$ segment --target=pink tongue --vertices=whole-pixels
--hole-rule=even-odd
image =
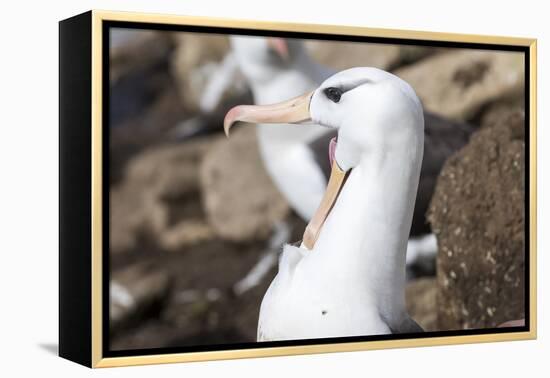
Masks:
[[[335,156],[335,152],[337,144],[337,137],[335,137],[331,139],[329,145],[329,156],[330,166],[332,167]]]

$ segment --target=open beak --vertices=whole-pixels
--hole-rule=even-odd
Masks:
[[[233,108],[226,114],[224,121],[224,130],[227,137],[231,128],[237,121],[252,123],[303,123],[311,120],[309,109],[309,105],[313,92],[310,92],[301,96],[286,101],[271,105],[240,105]]]
[[[224,121],[224,130],[227,137],[232,126],[239,121],[251,123],[260,123],[297,124],[306,122],[311,120],[309,109],[309,104],[314,91],[281,103],[270,105],[242,105],[232,108],[226,115]],[[322,200],[316,212],[306,228],[303,238],[303,245],[308,249],[313,249],[322,228],[339,195],[348,175],[338,165],[335,159],[331,158],[332,162],[332,170],[326,190]],[[331,142],[330,151],[333,158],[335,142]]]
[[[333,159],[330,178],[322,200],[316,212],[306,228],[303,237],[303,245],[307,248],[312,250],[319,236],[321,230],[340,193],[341,190],[348,176],[347,172],[343,171],[338,165],[335,159]]]

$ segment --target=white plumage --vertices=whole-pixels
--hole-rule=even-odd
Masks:
[[[341,72],[326,81],[320,88],[350,86],[365,79],[364,83],[344,93],[340,102],[335,104],[323,98],[321,89],[316,91],[311,101],[311,115],[313,120],[339,129],[339,139],[336,151],[336,160],[340,167],[351,172],[322,229],[314,248],[310,251],[302,247],[285,246],[277,274],[262,302],[258,330],[258,340],[276,340],[385,334],[395,332],[417,332],[421,330],[408,315],[405,308],[405,252],[411,223],[423,152],[423,118],[421,106],[413,90],[397,77],[376,69],[360,68]]]
[[[356,68],[341,72],[328,79],[309,98],[309,115],[313,122],[339,130],[333,169],[348,172],[347,179],[338,181],[339,195],[328,203],[322,203],[317,213],[327,214],[312,248],[285,246],[279,264],[279,271],[265,295],[261,306],[258,330],[258,340],[284,340],[384,334],[395,332],[418,332],[422,329],[408,316],[405,306],[405,262],[407,241],[411,225],[423,154],[424,122],[421,104],[411,87],[396,76],[374,68]],[[293,114],[306,109],[303,98],[286,103],[287,111],[280,105],[262,108],[270,117],[257,118],[262,112],[259,107],[242,107],[228,113],[226,131],[236,119],[254,123],[254,118],[278,122],[277,115],[282,119],[302,119]],[[342,94],[332,101],[327,93],[330,87]]]

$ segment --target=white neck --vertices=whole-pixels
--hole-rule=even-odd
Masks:
[[[323,254],[329,264],[342,264],[338,267],[348,279],[352,277],[357,286],[371,295],[383,316],[399,316],[404,312],[405,261],[406,247],[411,225],[423,151],[423,134],[418,141],[410,141],[402,148],[389,148],[363,153],[360,164],[353,169],[322,229],[313,253]]]

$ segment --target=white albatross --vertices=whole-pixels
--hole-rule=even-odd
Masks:
[[[338,130],[337,143],[331,153],[333,159],[331,173],[327,189],[317,211],[307,227],[301,247],[285,245],[279,263],[279,270],[263,299],[260,311],[258,330],[258,341],[320,338],[418,332],[423,331],[408,314],[405,305],[405,262],[407,242],[411,225],[423,154],[424,136],[424,120],[422,106],[415,92],[406,82],[391,74],[375,68],[353,68],[332,76],[314,91],[285,102],[266,106],[237,106],[227,113],[224,125],[226,134],[236,121],[258,123],[314,123]]]

